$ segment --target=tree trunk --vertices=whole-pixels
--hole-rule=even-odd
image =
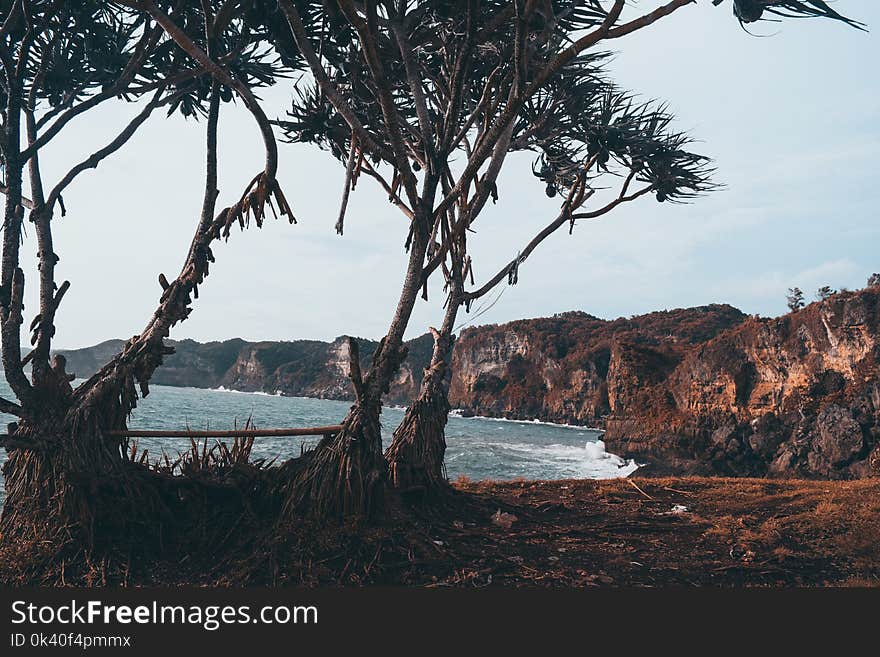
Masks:
[[[382,450],[380,416],[382,399],[406,355],[403,336],[421,287],[427,237],[418,222],[414,222],[407,272],[395,314],[388,331],[375,352],[369,372],[362,382],[353,362],[352,377],[356,392],[356,400],[343,422],[343,429],[336,435],[322,440],[314,451],[306,455],[308,464],[292,482],[286,507],[289,514],[305,510],[322,517],[361,516],[376,518],[382,511],[386,470]]]
[[[56,548],[72,538],[80,545],[94,546],[96,528],[109,537],[118,538],[120,533],[108,529],[104,519],[114,517],[113,524],[122,525],[133,519],[126,508],[138,504],[146,509],[147,499],[123,495],[120,487],[127,484],[123,470],[131,465],[123,455],[121,441],[108,441],[100,429],[110,427],[96,409],[78,410],[73,406],[69,375],[64,370],[64,360],[56,357],[44,378],[43,385],[34,390],[32,402],[24,406],[25,418],[9,427],[9,438],[6,446],[10,456],[4,468],[6,494],[0,527],[4,542],[19,540],[53,544]],[[117,422],[124,419],[124,414],[117,413]]]
[[[207,274],[205,251],[211,238],[209,231],[216,198],[216,144],[219,107],[218,84],[214,83],[207,128],[207,174],[202,216],[181,277],[175,280],[176,287],[164,296],[146,331],[128,342],[124,350],[74,392],[62,357],[55,355],[51,367],[34,368],[35,384],[22,401],[22,421],[10,428],[11,456],[4,467],[6,494],[0,526],[4,542],[15,536],[20,540],[50,541],[72,539],[91,550],[98,539],[113,543],[138,533],[140,540],[161,525],[159,486],[153,473],[127,459],[124,439],[109,439],[104,431],[125,428],[129,413],[137,406],[137,386],[145,397],[150,376],[172,350],[162,343],[173,324],[189,315],[190,290]],[[4,334],[4,362],[11,358],[19,361],[17,327],[14,342]],[[51,248],[48,225],[39,229],[41,248]],[[41,280],[41,292],[53,287],[50,280]],[[49,346],[47,338],[42,345],[47,357]],[[51,322],[51,315],[43,315],[43,321]],[[20,195],[20,176],[16,190]]]
[[[445,429],[450,409],[448,398],[447,378],[454,341],[452,332],[459,306],[458,295],[452,295],[449,300],[446,313],[440,331],[433,329],[434,345],[431,362],[424,372],[418,397],[410,404],[401,423],[394,432],[392,442],[385,454],[389,473],[389,484],[402,491],[414,491],[421,490],[429,494],[441,492],[447,485],[444,458],[446,448]]]

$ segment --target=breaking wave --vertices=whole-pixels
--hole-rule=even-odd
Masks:
[[[465,414],[464,409],[454,409],[450,411],[450,417],[455,417],[461,419],[474,419],[497,422],[507,422],[519,424],[532,425],[548,426],[571,429],[597,431],[602,432],[603,430],[583,425],[577,425],[561,423],[536,419],[519,419],[501,418],[488,416]]]
[[[223,386],[220,386],[215,388],[209,388],[207,389],[213,392],[221,392],[246,395],[251,395],[273,397],[282,397],[283,395],[282,390],[277,390],[273,393],[262,391],[244,391],[227,388]]]
[[[492,463],[492,471],[486,471],[484,476],[499,479],[529,478],[540,479],[604,479],[628,477],[640,467],[636,460],[622,458],[607,451],[604,441],[600,440],[582,442],[578,444],[553,443],[541,444],[519,441],[513,442],[494,440],[488,441],[476,439],[468,441],[467,449],[455,449],[452,440],[447,455],[449,469],[476,470],[478,475],[483,475],[483,469],[488,463]]]

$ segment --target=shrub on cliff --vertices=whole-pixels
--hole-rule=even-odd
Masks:
[[[789,288],[788,293],[786,297],[787,305],[790,311],[794,312],[804,307],[805,304],[803,291],[797,287]]]
[[[833,295],[838,292],[829,286],[826,285],[821,287],[816,291],[815,296],[818,301],[822,301],[826,300]]]

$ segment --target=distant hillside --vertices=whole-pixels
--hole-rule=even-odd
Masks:
[[[219,342],[199,343],[193,340],[167,341],[176,350],[155,373],[152,382],[159,385],[205,388],[225,388],[251,392],[260,391],[295,396],[345,400],[353,399],[348,376],[349,351],[347,338],[341,337],[329,343],[309,340],[248,342],[238,338]],[[391,388],[388,398],[389,403],[405,403],[413,396],[421,379],[421,373],[429,358],[432,345],[431,337],[427,334],[409,342],[409,357]],[[68,359],[68,371],[87,378],[122,348],[124,341],[111,340],[89,348],[61,351]],[[379,342],[358,338],[362,366],[366,367]]]
[[[514,376],[518,360],[508,361],[510,349],[501,345],[507,336],[527,342],[542,359],[558,360],[557,369],[579,371],[588,366],[604,374],[614,334],[638,335],[652,341],[677,340],[691,342],[709,339],[719,331],[744,320],[746,315],[729,306],[711,306],[654,313],[634,318],[605,321],[577,311],[552,317],[465,329],[455,350],[456,369],[451,388],[452,404],[471,413],[530,419],[537,417],[561,421],[596,423],[607,411],[607,404],[598,403],[589,412],[579,400],[582,391],[570,390],[561,394],[572,398],[560,405],[548,398],[529,376]],[[248,342],[237,338],[219,342],[199,343],[192,340],[168,341],[176,350],[155,373],[152,383],[171,386],[232,389],[341,400],[354,399],[348,376],[349,350],[346,336],[330,342],[309,340]],[[431,336],[426,334],[408,342],[409,353],[386,399],[390,404],[406,404],[416,392],[432,349]],[[68,371],[87,378],[123,347],[122,340],[110,340],[88,348],[61,351],[68,359]],[[362,367],[366,367],[379,342],[358,338]],[[495,372],[503,372],[509,386],[492,383]],[[595,363],[583,359],[594,353]]]
[[[722,331],[745,321],[746,315],[729,305],[711,305],[687,309],[679,309],[608,321],[580,312],[563,313],[550,318],[532,319],[466,329],[458,338],[453,356],[453,377],[450,391],[451,403],[469,413],[518,419],[538,418],[551,421],[599,426],[611,411],[607,387],[607,379],[614,345],[623,340],[647,346],[669,345],[671,349],[684,350],[691,345],[709,340]]]

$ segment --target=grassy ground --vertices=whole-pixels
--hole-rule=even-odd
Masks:
[[[456,494],[442,511],[414,514],[401,505],[390,504],[385,525],[379,528],[307,529],[308,541],[291,532],[285,541],[272,540],[251,552],[244,570],[233,569],[205,583],[244,584],[370,584],[431,586],[648,587],[679,586],[880,586],[880,480],[841,482],[705,478],[652,478],[586,481],[455,482]]]
[[[454,492],[440,508],[413,507],[411,501],[389,498],[383,525],[309,523],[295,520],[284,527],[259,519],[232,527],[228,540],[190,554],[136,559],[117,565],[67,563],[64,573],[24,579],[11,553],[0,560],[0,581],[7,584],[142,585],[400,585],[441,587],[524,586],[575,588],[583,587],[746,586],[880,586],[880,479],[845,482],[704,478],[635,479],[599,481],[454,482]]]
[[[841,482],[700,478],[670,478],[591,481],[489,483],[460,483],[458,488],[488,500],[499,499],[520,510],[509,530],[494,524],[483,539],[493,546],[482,577],[473,571],[445,578],[450,582],[486,580],[491,573],[493,583],[531,583],[550,586],[777,586],[880,586],[880,480]]]

